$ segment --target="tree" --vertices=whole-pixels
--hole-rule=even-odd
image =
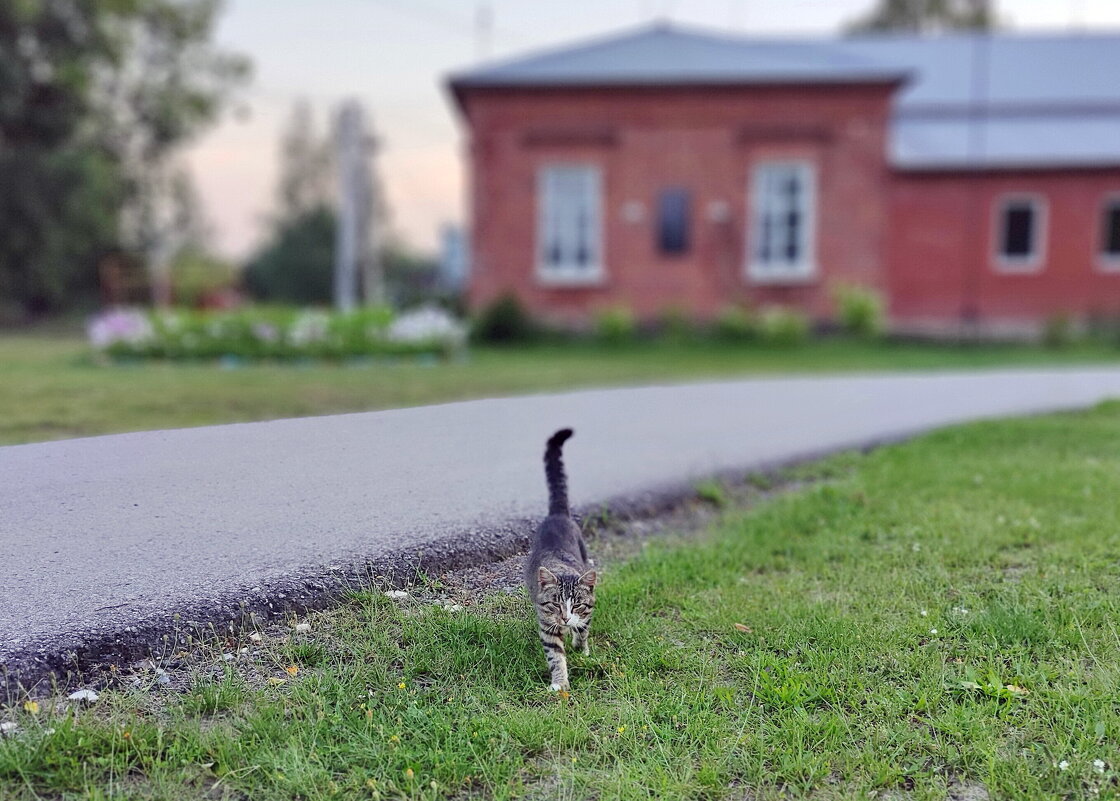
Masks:
[[[333,193],[333,182],[330,144],[316,133],[311,106],[307,101],[301,100],[294,104],[288,126],[281,139],[280,155],[281,159],[278,192],[278,220],[280,224],[301,218],[318,208],[330,206]]]
[[[919,33],[949,30],[989,30],[995,27],[995,21],[989,0],[878,0],[878,5],[868,15],[849,26],[849,31],[855,33],[883,31],[895,31]]]
[[[263,301],[302,304],[329,304],[332,298],[336,219],[333,210],[320,206],[274,228],[271,239],[252,259],[245,268],[244,277],[246,287],[253,296]]]
[[[244,60],[215,50],[208,41],[218,9],[217,0],[12,0],[0,3],[0,220],[0,298],[32,310],[57,310],[97,286],[96,263],[102,252],[124,246],[148,255],[166,227],[175,180],[171,156],[179,145],[216,117],[231,86],[247,73]]]

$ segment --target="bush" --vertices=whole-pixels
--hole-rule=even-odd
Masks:
[[[810,327],[808,318],[803,314],[791,308],[773,306],[763,310],[760,319],[760,333],[763,340],[772,344],[790,346],[803,343],[808,339]]]
[[[306,304],[329,303],[332,299],[336,226],[334,213],[325,208],[318,208],[305,213],[275,231],[272,239],[247,265],[244,272],[244,282],[249,293],[258,300],[276,303]]]
[[[601,310],[596,317],[596,335],[599,340],[608,344],[616,345],[631,341],[635,338],[637,327],[635,318],[628,308],[617,306]]]
[[[658,328],[660,333],[671,342],[686,342],[696,338],[697,333],[697,327],[687,311],[681,307],[673,306],[663,310],[660,316]]]
[[[281,308],[256,308],[233,312],[200,312],[188,311],[154,312],[130,308],[112,309],[92,319],[88,327],[89,341],[95,350],[111,357],[185,359],[232,357],[251,359],[323,358],[328,359],[377,355],[449,355],[461,348],[465,340],[465,327],[444,311],[432,308],[419,309],[397,316],[387,307],[371,307],[347,313]]]
[[[188,247],[181,250],[172,261],[170,271],[173,297],[177,303],[193,307],[198,306],[206,296],[220,290],[230,288],[234,283],[235,271],[230,265],[196,247]]]
[[[715,337],[730,342],[746,342],[758,339],[760,334],[758,318],[747,308],[742,306],[727,306],[718,316],[715,321],[714,328]]]
[[[514,294],[505,294],[486,307],[478,314],[473,323],[471,337],[476,342],[501,345],[523,343],[538,339],[541,331]]]
[[[1065,313],[1056,313],[1047,317],[1043,331],[1043,343],[1046,347],[1058,349],[1070,346],[1074,340],[1074,330],[1073,321],[1070,315]]]
[[[884,304],[880,294],[871,289],[853,285],[841,285],[836,288],[835,294],[841,326],[846,333],[860,337],[871,338],[880,336],[884,329]]]

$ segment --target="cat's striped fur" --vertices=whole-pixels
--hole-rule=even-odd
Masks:
[[[570,634],[572,646],[588,653],[588,634],[595,601],[594,592],[597,576],[591,565],[586,546],[578,526],[571,517],[568,499],[566,478],[562,457],[562,445],[573,433],[571,429],[561,429],[547,441],[544,460],[549,496],[549,514],[537,529],[526,565],[525,581],[536,611],[539,627],[539,635],[551,673],[551,690],[566,690],[569,686],[564,634]]]

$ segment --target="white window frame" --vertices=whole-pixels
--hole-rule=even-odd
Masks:
[[[804,159],[776,159],[756,162],[751,168],[748,192],[748,211],[746,253],[746,277],[754,283],[765,284],[806,283],[815,279],[818,272],[816,256],[817,198],[817,170],[814,162]],[[794,170],[800,175],[803,219],[799,241],[800,260],[794,263],[772,260],[764,263],[757,258],[757,248],[762,236],[762,215],[769,202],[764,195],[765,174],[774,169]]]
[[[554,162],[540,165],[537,170],[537,227],[535,240],[536,277],[539,283],[548,286],[584,286],[601,284],[605,277],[604,253],[605,249],[604,225],[603,170],[598,164],[584,162]],[[561,170],[580,170],[590,177],[588,194],[589,222],[591,229],[589,240],[592,250],[592,260],[587,264],[582,265],[575,263],[555,265],[548,262],[547,255],[551,220],[557,200],[550,188],[549,173]]]
[[[1095,254],[1095,262],[1099,271],[1107,273],[1120,273],[1120,254],[1108,254],[1103,247],[1103,242],[1105,230],[1104,210],[1113,206],[1120,207],[1120,192],[1112,192],[1103,197],[1098,207],[1098,221],[1094,246]]]
[[[1041,271],[1045,260],[1045,255],[1048,243],[1048,202],[1044,195],[1036,193],[1009,193],[998,196],[994,205],[993,214],[991,250],[996,271],[1006,273],[1033,273]],[[1035,218],[1032,233],[1031,251],[1025,256],[1009,256],[1003,253],[1004,218],[1007,207],[1013,204],[1020,204],[1025,202],[1032,206]]]

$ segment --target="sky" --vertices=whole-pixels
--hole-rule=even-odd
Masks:
[[[320,134],[325,135],[337,104],[350,98],[362,102],[379,142],[376,166],[386,191],[393,233],[414,249],[435,252],[441,225],[464,222],[464,173],[461,124],[444,86],[448,73],[483,63],[664,20],[751,35],[804,34],[828,35],[869,10],[874,0],[227,0],[214,36],[218,46],[247,55],[254,64],[253,79],[237,96],[235,109],[189,146],[184,155],[198,187],[217,253],[236,259],[243,258],[262,242],[276,194],[279,139],[296,101],[306,100],[313,108]],[[1120,29],[1119,0],[994,0],[998,16],[1016,30]]]

